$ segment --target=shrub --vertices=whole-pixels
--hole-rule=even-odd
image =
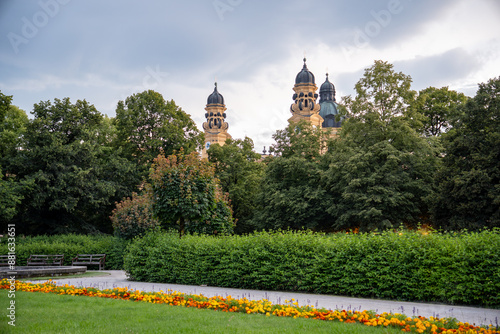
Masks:
[[[381,234],[339,234],[327,235],[308,232],[262,232],[244,236],[226,236],[186,235],[183,239],[172,233],[150,233],[131,242],[124,259],[124,266],[131,278],[142,281],[268,290],[302,291],[316,293],[399,300],[436,302],[500,307],[500,230],[472,233],[433,233],[425,234],[409,231],[385,232]]]
[[[159,226],[159,221],[152,216],[151,205],[151,196],[147,193],[140,195],[133,193],[132,198],[126,198],[117,204],[110,217],[115,235],[125,239],[131,239],[138,235],[142,235],[149,230],[153,230]]]

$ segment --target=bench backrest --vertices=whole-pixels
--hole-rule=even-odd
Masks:
[[[62,254],[49,255],[31,254],[27,261],[29,265],[30,264],[61,264],[63,263],[64,255]]]
[[[79,254],[72,260],[75,262],[104,262],[105,260],[106,254]]]
[[[0,266],[10,266],[9,262],[10,260],[11,264],[13,263],[15,264],[16,257],[14,256],[16,255],[0,255]]]

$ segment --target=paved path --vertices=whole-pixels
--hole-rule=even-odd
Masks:
[[[59,284],[68,284],[80,287],[94,287],[100,289],[105,289],[119,287],[125,287],[135,290],[152,292],[172,290],[189,294],[201,294],[207,297],[218,296],[226,297],[230,295],[234,298],[246,298],[250,300],[266,299],[275,304],[282,304],[293,298],[301,305],[310,305],[318,308],[356,310],[373,310],[379,313],[385,312],[400,313],[410,316],[417,315],[428,317],[432,316],[441,318],[454,317],[460,321],[478,325],[500,324],[500,310],[449,305],[380,300],[300,293],[251,290],[201,286],[195,286],[161,283],[149,283],[128,281],[124,271],[116,271],[105,271],[111,275],[82,278],[68,278],[54,279]]]

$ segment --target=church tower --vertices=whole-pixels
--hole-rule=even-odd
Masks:
[[[341,126],[341,121],[336,121],[336,116],[339,114],[335,96],[336,92],[335,87],[328,79],[328,74],[327,72],[325,82],[321,85],[319,93],[320,97],[319,101],[320,109],[319,115],[323,118],[322,128],[326,129],[330,129],[333,135],[336,135]]]
[[[319,113],[320,109],[320,105],[316,103],[318,96],[316,92],[317,88],[314,76],[308,69],[306,65],[306,60],[304,57],[304,64],[302,70],[297,75],[293,89],[295,93],[293,96],[294,103],[291,105],[290,110],[293,116],[287,121],[290,123],[294,123],[302,120],[306,120],[316,127],[321,127],[324,120]]]
[[[214,92],[208,96],[205,116],[207,121],[203,123],[203,127],[205,135],[205,144],[202,153],[202,158],[208,158],[207,151],[211,144],[218,144],[222,146],[225,144],[226,139],[232,138],[227,131],[229,123],[225,122],[227,108],[225,106],[223,96],[217,91],[217,83],[215,82]]]

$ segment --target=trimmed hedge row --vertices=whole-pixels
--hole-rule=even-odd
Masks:
[[[436,302],[500,307],[500,229],[475,233],[432,233],[425,235],[418,232],[385,232],[381,234],[342,234],[324,235],[305,232],[261,232],[246,236],[227,236],[217,237],[188,235],[181,238],[176,234],[161,232],[150,233],[133,241],[128,248],[124,260],[124,267],[132,279],[143,281],[267,290],[303,291],[315,293],[398,300]]]
[[[128,243],[124,240],[113,236],[103,235],[86,235],[66,234],[64,235],[40,236],[30,237],[16,236],[15,248],[16,258],[16,265],[24,267],[27,263],[27,258],[32,254],[64,254],[64,265],[71,265],[71,260],[78,254],[106,254],[106,262],[105,269],[112,270],[123,268],[123,256]],[[7,241],[7,237],[3,237],[0,243],[0,254],[4,255],[8,254]]]

